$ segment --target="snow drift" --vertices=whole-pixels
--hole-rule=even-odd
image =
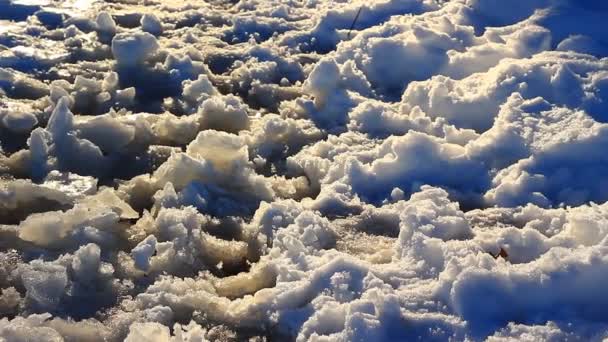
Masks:
[[[605,25],[608,7],[600,1],[550,0],[482,0],[276,1],[0,1],[0,341],[184,341],[289,340],[300,341],[515,340],[601,340],[608,337],[608,297],[603,285],[608,276],[608,31]]]

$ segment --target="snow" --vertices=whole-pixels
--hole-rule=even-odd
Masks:
[[[112,34],[116,32],[116,24],[114,20],[108,12],[102,12],[97,15],[96,21],[97,27],[97,29],[100,31],[104,33],[108,33]]]
[[[248,115],[247,108],[238,97],[231,95],[224,97],[212,97],[202,102],[199,108],[200,124],[200,129],[210,129],[234,133],[248,129],[250,124],[250,120]]]
[[[135,32],[133,33],[120,33],[115,36],[112,41],[112,52],[118,64],[127,66],[136,65],[141,63],[151,56],[156,53],[159,48],[159,44],[154,36],[146,32]]]
[[[136,267],[142,270],[146,271],[150,266],[150,259],[155,252],[157,240],[153,235],[152,234],[134,248],[131,252]]]
[[[142,30],[149,33],[154,35],[157,36],[161,34],[163,29],[160,21],[156,15],[152,13],[147,13],[142,16],[141,22]]]
[[[5,341],[284,341],[482,341],[600,341],[608,338],[607,296],[603,286],[608,274],[608,33],[604,25],[608,7],[600,1],[550,0],[509,1],[479,0],[277,1],[82,1],[0,0],[0,340]]]
[[[27,112],[21,112],[16,109],[10,110],[12,111],[6,110],[3,111],[2,119],[2,123],[4,127],[10,131],[17,133],[30,132],[34,126],[38,125],[38,121],[35,115]]]

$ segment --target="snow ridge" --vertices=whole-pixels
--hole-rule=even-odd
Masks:
[[[608,338],[608,296],[603,285],[608,276],[608,75],[608,6],[601,1],[533,0],[224,1],[40,1],[0,0],[0,341],[395,341],[424,340],[556,341],[573,340],[598,341]]]

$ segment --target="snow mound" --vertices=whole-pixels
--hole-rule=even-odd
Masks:
[[[603,285],[608,276],[608,42],[608,4],[590,0],[472,0],[282,1],[276,0],[92,1],[0,0],[0,341],[520,341],[600,341],[608,339],[608,296]]]

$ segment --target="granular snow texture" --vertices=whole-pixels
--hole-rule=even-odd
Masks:
[[[463,341],[600,341],[608,337],[608,5],[602,0],[182,0],[0,0],[0,341]]]

